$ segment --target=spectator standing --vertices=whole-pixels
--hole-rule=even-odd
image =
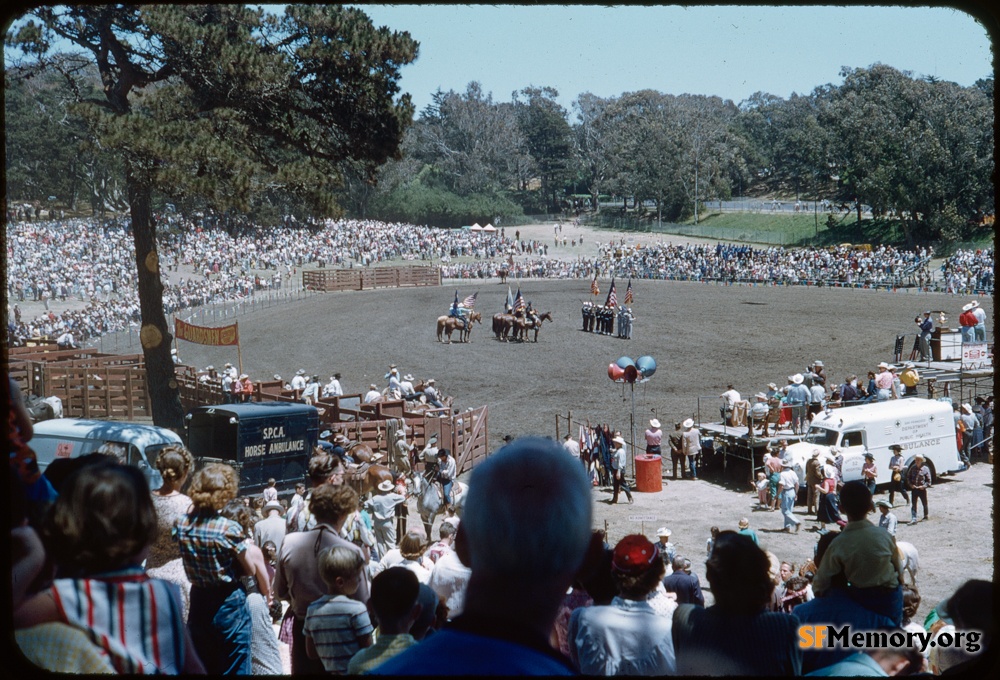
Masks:
[[[694,604],[703,607],[705,603],[698,577],[690,572],[691,564],[690,560],[682,556],[677,556],[672,561],[673,572],[662,580],[664,590],[669,593],[674,593],[678,604]]]
[[[352,598],[365,578],[363,557],[354,551],[342,546],[335,546],[319,554],[319,570],[328,592],[309,605],[305,619],[303,630],[307,655],[312,659],[319,659],[328,674],[346,674],[350,659],[360,650],[371,646],[373,641],[373,628],[366,605]]]
[[[654,418],[649,421],[650,427],[644,432],[646,443],[646,454],[658,456],[661,455],[661,444],[663,435],[659,419]]]
[[[918,316],[915,320],[919,328],[919,349],[921,357],[920,361],[929,361],[931,357],[930,343],[934,328],[934,323],[931,317],[932,312],[929,310],[923,312],[922,318]]]
[[[630,535],[622,539],[615,547],[612,560],[612,571],[619,593],[609,605],[577,608],[571,615],[568,632],[571,659],[584,675],[626,675],[658,676],[675,674],[676,666],[671,633],[672,620],[657,615],[646,599],[655,589],[665,570],[657,546],[641,535]]]
[[[861,480],[865,485],[871,495],[874,496],[876,488],[876,482],[878,475],[878,470],[875,461],[874,455],[870,452],[866,451],[864,455],[864,461],[861,472]]]
[[[397,542],[396,529],[396,507],[407,500],[405,496],[395,492],[393,483],[389,480],[385,480],[377,486],[378,493],[365,503],[365,507],[371,512],[377,551],[380,559],[392,548],[396,547]]]
[[[374,669],[377,674],[458,675],[496,674],[571,675],[573,667],[549,645],[550,631],[565,595],[579,569],[591,539],[591,515],[590,484],[583,468],[569,457],[558,443],[540,438],[523,438],[506,445],[474,469],[455,546],[472,571],[462,615],[424,641]],[[527,468],[533,469],[533,484],[520,483]]]
[[[794,615],[764,611],[771,601],[774,584],[770,575],[770,562],[766,554],[748,538],[730,531],[720,532],[706,566],[706,573],[715,601],[713,606],[704,608],[693,605],[680,605],[674,613],[672,632],[677,662],[677,673],[681,675],[797,675],[801,674],[802,652],[798,644],[798,620]]]
[[[682,437],[683,450],[688,466],[692,480],[697,480],[698,463],[698,459],[701,453],[701,447],[700,434],[698,430],[694,428],[694,423],[693,419],[689,418],[682,422],[684,430]]]
[[[682,479],[685,475],[685,460],[683,436],[680,422],[674,423],[674,431],[668,435],[668,442],[670,449],[671,460],[673,473],[673,479],[677,480],[678,464],[680,468]]]
[[[929,470],[924,464],[924,457],[920,454],[916,454],[913,463],[908,470],[906,479],[911,492],[911,524],[915,524],[917,520],[917,505],[919,500],[923,507],[923,517],[925,521],[929,518],[927,490],[931,487],[932,478]]]
[[[395,567],[378,574],[371,582],[371,607],[378,621],[377,638],[374,645],[360,650],[350,659],[346,674],[355,675],[364,673],[397,655],[418,642],[410,633],[410,628],[422,613],[422,608],[418,600],[420,585],[415,575],[408,570]]]
[[[794,533],[798,533],[802,521],[794,516],[794,507],[799,485],[799,481],[790,461],[782,461],[782,470],[779,477],[778,491],[781,502],[781,509],[784,521],[784,531],[789,532],[794,526]]]
[[[277,500],[270,500],[262,507],[265,518],[253,524],[252,533],[254,542],[257,546],[262,548],[265,543],[270,541],[280,548],[287,530],[285,519],[282,515],[283,507]]]
[[[902,497],[905,503],[909,503],[909,498],[902,478],[904,463],[904,459],[902,455],[902,447],[898,444],[893,444],[888,447],[892,452],[888,465],[891,472],[891,479],[889,487],[889,502],[891,507],[893,505],[894,495],[898,492]]]
[[[626,466],[625,440],[621,435],[617,435],[612,440],[613,446],[610,456],[613,479],[613,492],[611,502],[613,504],[617,504],[620,490],[624,490],[630,505],[634,502],[630,487],[624,477]]]

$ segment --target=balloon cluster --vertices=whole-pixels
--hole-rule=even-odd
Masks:
[[[653,376],[656,370],[656,362],[653,357],[646,355],[634,360],[628,357],[622,357],[608,366],[608,376],[612,381],[629,383],[644,382]]]

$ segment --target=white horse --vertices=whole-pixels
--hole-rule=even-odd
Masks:
[[[410,475],[410,480],[413,495],[417,498],[417,508],[428,537],[430,539],[432,527],[437,515],[441,513],[443,506],[443,498],[438,485],[428,482],[424,476],[414,470]],[[467,485],[456,480],[452,487],[452,509],[456,515],[461,516],[467,491]]]
[[[919,568],[919,561],[918,552],[915,546],[909,542],[901,541],[897,541],[896,545],[903,574],[909,574],[911,583],[914,587],[916,584],[915,576]]]

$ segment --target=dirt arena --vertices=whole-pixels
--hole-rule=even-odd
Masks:
[[[490,333],[489,316],[501,309],[507,288],[497,282],[458,285],[460,297],[479,290],[478,307],[487,317],[483,326],[475,326],[470,344],[441,344],[435,339],[435,318],[446,312],[456,286],[322,295],[240,317],[244,369],[252,375],[292,375],[300,367],[327,380],[333,371],[341,371],[346,392],[363,392],[372,381],[382,386],[390,362],[419,379],[434,377],[444,393],[454,395],[456,408],[488,404],[490,444],[499,447],[505,434],[555,436],[556,414],[573,413],[574,420],[608,423],[628,434],[632,392],[607,378],[607,365],[622,356],[653,355],[659,369],[650,381],[634,388],[637,439],[654,413],[665,425],[694,414],[701,396],[703,419],[717,415],[718,396],[731,381],[742,395],[754,394],[772,380],[780,384],[814,360],[823,359],[832,381],[854,372],[862,377],[880,361],[891,359],[894,338],[901,333],[912,339],[914,315],[925,309],[944,309],[956,319],[964,299],[942,295],[802,288],[748,287],[634,280],[635,337],[629,341],[581,332],[580,304],[589,297],[589,281],[524,281],[520,289],[539,311],[552,311],[554,322],[544,324],[537,343],[498,343]],[[663,491],[653,494],[635,493],[636,504],[609,506],[610,489],[594,489],[595,525],[607,528],[612,543],[627,533],[642,531],[651,536],[659,525],[670,526],[677,548],[695,562],[695,571],[704,580],[704,551],[710,525],[733,529],[741,516],[748,516],[764,547],[780,557],[800,563],[810,556],[817,537],[806,522],[798,536],[781,534],[781,513],[754,512],[749,488],[744,492],[707,481],[667,481]],[[931,522],[899,528],[899,537],[915,544],[920,552],[918,583],[925,597],[920,616],[969,577],[993,578],[992,465],[978,464],[969,471],[940,481],[930,492]],[[200,366],[236,359],[220,350],[183,343],[184,362]],[[897,508],[897,515],[904,523],[909,517],[908,508]],[[993,300],[982,300],[991,318]],[[618,295],[621,300],[626,282],[619,282]]]

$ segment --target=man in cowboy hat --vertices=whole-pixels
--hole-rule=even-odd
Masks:
[[[973,310],[979,304],[970,302],[966,304],[962,307],[962,312],[959,317],[959,322],[962,340],[963,343],[970,343],[975,341],[975,327],[978,321]]]
[[[685,458],[683,444],[683,435],[680,422],[675,422],[674,429],[668,436],[668,442],[670,449],[673,474],[673,479],[677,480],[677,471],[679,464],[682,478],[685,476]]]
[[[364,398],[364,403],[369,404],[377,401],[381,398],[381,394],[378,389],[376,384],[370,384],[369,389]]]
[[[290,382],[291,388],[296,391],[296,398],[299,397],[306,386],[306,374],[305,370],[300,368],[296,371],[295,375]]]
[[[663,435],[659,419],[654,418],[649,421],[650,427],[644,432],[646,443],[646,455],[661,455],[661,444]]]
[[[264,517],[253,526],[253,537],[256,545],[261,548],[268,541],[272,541],[279,549],[286,534],[286,522],[282,515],[284,508],[277,500],[271,500],[265,504],[262,510]]]
[[[340,381],[341,374],[339,372],[335,372],[328,383],[323,388],[322,394],[323,398],[326,398],[343,395],[343,390]]]
[[[972,407],[969,403],[962,403],[959,418],[964,427],[964,431],[962,437],[962,448],[960,452],[963,463],[966,469],[972,465],[971,457],[974,440],[973,434],[976,428],[981,428],[981,424]]]
[[[789,532],[794,529],[794,533],[798,533],[801,522],[794,514],[794,507],[799,485],[799,479],[793,468],[791,461],[785,460],[782,464],[782,471],[779,476],[778,493],[781,500],[781,510],[784,521],[784,531]]]
[[[701,453],[701,444],[699,431],[695,428],[693,419],[689,418],[682,422],[683,432],[682,439],[683,451],[686,458],[691,475],[691,479],[697,480],[698,464],[698,460]]]
[[[800,373],[790,376],[791,385],[788,390],[786,402],[791,406],[792,414],[792,422],[793,432],[801,434],[806,430],[808,425],[808,420],[806,416],[808,404],[811,402],[811,394],[809,389],[804,384],[804,376]]]
[[[974,342],[986,342],[986,313],[978,302],[974,300],[971,304],[972,308],[971,310],[976,322],[974,329]]]
[[[444,404],[440,400],[435,386],[436,382],[433,378],[427,380],[423,392],[428,403],[430,403],[437,408],[444,408]]]
[[[731,425],[733,412],[736,404],[742,400],[740,393],[735,389],[733,384],[728,384],[726,391],[719,395],[722,400],[720,407],[720,414],[723,421],[727,424]]]
[[[888,465],[890,471],[892,476],[889,489],[889,502],[891,507],[893,503],[895,493],[900,493],[905,503],[910,501],[902,477],[903,473],[904,461],[902,454],[902,446],[898,444],[893,444],[888,447],[892,452]]]
[[[412,467],[410,460],[413,448],[413,444],[408,444],[405,439],[405,431],[401,428],[396,431],[395,440],[393,446],[393,465],[397,473],[401,473],[408,474]]]
[[[395,492],[393,483],[389,480],[384,480],[377,487],[378,493],[373,495],[365,504],[372,516],[378,559],[382,558],[391,549],[396,547],[397,538],[396,531],[396,509],[398,505],[406,502],[406,496]]]
[[[414,388],[413,383],[414,377],[410,374],[405,374],[402,378],[399,383],[402,398],[409,401],[418,399],[423,393],[417,393]]]
[[[877,402],[888,401],[892,396],[894,377],[890,370],[890,365],[883,361],[878,364],[879,371],[875,378],[875,386],[877,390]]]
[[[755,426],[760,426],[762,436],[768,436],[768,423],[769,407],[766,394],[762,392],[755,394],[755,401],[750,410],[749,417],[749,427],[752,431]]]
[[[880,512],[878,526],[886,530],[891,535],[895,537],[898,521],[896,515],[890,511],[892,507],[891,502],[881,499],[875,502],[875,506]]]
[[[904,363],[903,370],[900,372],[899,379],[904,388],[903,397],[910,397],[917,396],[917,385],[920,379],[919,374],[913,362],[908,361]]]
[[[906,479],[911,491],[911,524],[917,522],[917,505],[919,500],[923,507],[923,520],[929,519],[927,490],[931,487],[932,481],[930,470],[924,465],[924,456],[918,453],[914,457],[914,462],[907,471]]]
[[[437,480],[441,485],[442,497],[445,511],[447,516],[452,514],[452,490],[457,474],[457,464],[449,449],[445,448],[440,448],[437,454],[438,461]]]
[[[631,490],[624,477],[626,465],[625,440],[621,435],[617,435],[612,440],[613,447],[610,455],[613,480],[613,493],[611,501],[612,504],[618,504],[619,490],[624,489],[629,505],[634,502],[631,492]]]

